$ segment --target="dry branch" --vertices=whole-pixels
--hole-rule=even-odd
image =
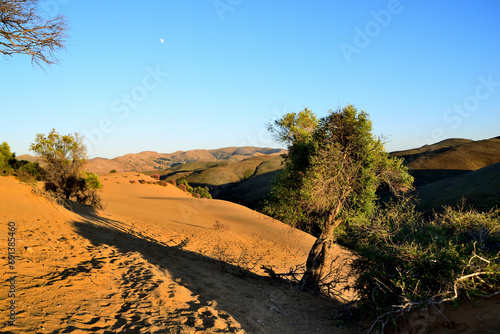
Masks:
[[[56,52],[64,48],[67,36],[66,31],[68,30],[66,21],[63,16],[58,16],[52,19],[48,20],[43,19],[37,11],[38,0],[5,0],[0,2],[0,52],[4,57],[11,56],[15,54],[24,54],[29,55],[34,63],[40,66],[43,64],[50,65],[58,62]]]

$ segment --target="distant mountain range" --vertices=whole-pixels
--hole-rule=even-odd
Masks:
[[[177,165],[201,161],[220,162],[233,162],[242,160],[257,156],[276,155],[278,156],[286,151],[282,149],[252,147],[229,147],[217,149],[207,150],[201,149],[186,151],[179,151],[172,153],[161,153],[149,151],[134,154],[129,154],[111,159],[103,158],[97,158],[89,159],[86,167],[86,171],[100,174],[109,173],[112,169],[118,172],[143,171],[150,171],[168,169]],[[23,155],[18,157],[19,160],[37,161],[39,157],[34,157],[30,155]]]

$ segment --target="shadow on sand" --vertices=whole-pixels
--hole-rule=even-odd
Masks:
[[[138,253],[151,264],[156,266],[162,271],[167,271],[177,283],[188,289],[195,298],[195,302],[188,302],[188,309],[177,309],[176,313],[192,313],[210,305],[221,311],[219,317],[228,318],[226,311],[249,333],[282,331],[292,333],[320,327],[325,328],[326,324],[334,326],[334,315],[341,304],[296,291],[289,282],[274,280],[254,274],[239,267],[192,252],[183,248],[189,241],[185,240],[179,244],[171,245],[156,240],[118,221],[102,217],[89,209],[78,210],[83,219],[74,223],[77,233],[89,240],[95,246],[107,245],[114,247],[124,255],[130,252]],[[127,277],[122,277],[123,284],[136,287],[127,294],[137,291],[146,291],[137,288],[145,284],[154,289],[149,282],[151,275],[143,271],[130,269],[127,273]],[[148,325],[139,321],[126,323],[117,316],[117,322],[112,329],[131,332]],[[209,330],[214,321],[207,313],[197,312],[206,316],[202,324],[189,321],[184,325],[200,330]],[[238,329],[229,327],[225,329],[232,333]],[[272,330],[272,323],[283,328]],[[170,323],[166,327],[180,325]],[[122,308],[131,308],[125,304]]]

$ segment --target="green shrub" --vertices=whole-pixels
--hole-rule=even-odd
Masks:
[[[116,169],[113,169],[109,172],[112,173],[117,173]]]
[[[7,143],[8,142],[3,142],[0,146],[0,174],[8,175],[11,174],[14,170],[14,166],[16,162],[15,154],[11,152],[10,147]]]
[[[98,175],[95,174],[90,172],[84,172],[85,181],[89,189],[97,190],[102,188],[102,183],[101,183],[99,178]]]
[[[193,189],[193,193],[194,195],[198,194],[200,196],[198,197],[212,199],[212,197],[209,191],[209,188],[207,187],[200,187],[200,186]]]
[[[415,307],[456,299],[458,295],[465,294],[471,297],[487,294],[500,289],[500,209],[482,213],[471,210],[445,208],[443,213],[425,219],[415,209],[413,202],[408,198],[395,203],[389,203],[386,208],[379,210],[369,225],[365,222],[353,223],[337,236],[338,242],[348,247],[355,253],[356,257],[352,265],[353,273],[357,278],[355,288],[361,298],[357,305],[358,310],[365,315],[379,316],[383,314],[397,316]]]
[[[178,186],[184,186],[182,189],[185,191],[190,192],[188,193],[193,193],[193,187],[191,187],[188,183],[188,181],[184,178],[182,178],[178,180],[177,181]],[[185,186],[185,190],[184,189]]]
[[[24,160],[19,162],[19,166],[17,170],[17,177],[20,181],[28,183],[34,183],[43,179],[44,171],[42,167],[40,166],[38,162],[29,162]]]

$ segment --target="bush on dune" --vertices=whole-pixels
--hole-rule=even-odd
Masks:
[[[207,187],[200,187],[200,186],[193,189],[193,193],[196,197],[212,199],[212,197],[209,191],[209,188]],[[196,196],[197,195],[199,196]]]
[[[180,178],[182,179],[177,180],[177,183],[178,187],[184,191],[191,193],[193,193],[194,188],[190,186],[188,182],[185,178]]]
[[[414,202],[408,197],[395,202],[391,202],[371,219],[371,224],[352,224],[342,233],[337,236],[337,241],[352,250],[356,257],[352,265],[352,269],[357,278],[354,288],[361,297],[357,303],[359,313],[376,317],[376,323],[384,327],[390,317],[398,317],[415,308],[455,300],[462,295],[472,297],[484,296],[500,291],[500,208],[482,213],[472,210],[465,210],[463,206],[456,208],[446,207],[442,213],[436,213],[430,218],[424,218],[415,208]]]
[[[45,190],[49,191],[61,199],[73,201],[98,208],[101,208],[100,198],[96,191],[101,187],[97,175],[83,172],[83,168],[86,162],[86,148],[80,136],[77,134],[60,135],[53,129],[48,135],[38,134],[30,149],[41,156],[45,164]]]
[[[12,172],[14,171],[15,163],[16,163],[15,154],[11,152],[10,146],[6,143],[8,142],[3,142],[0,146],[0,173],[4,175],[8,175]]]

